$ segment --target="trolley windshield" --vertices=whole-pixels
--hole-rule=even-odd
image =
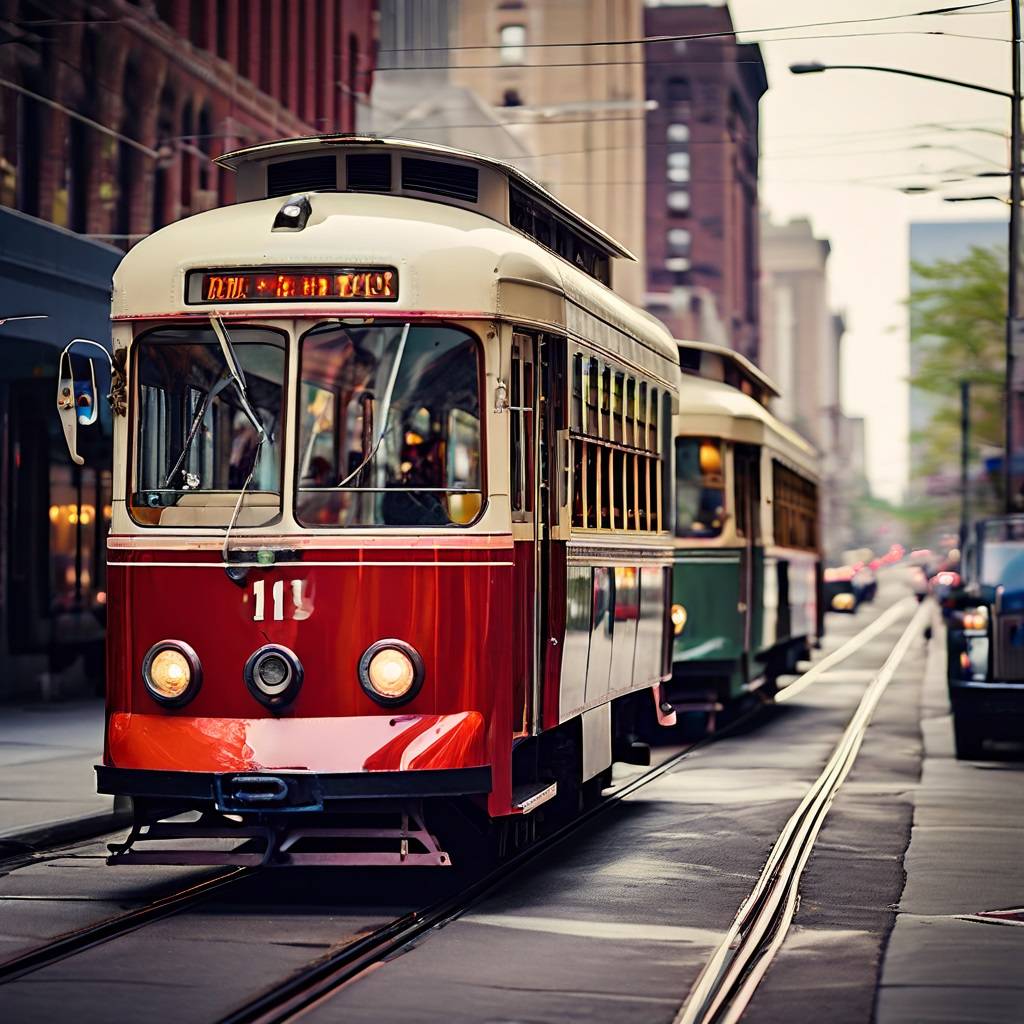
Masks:
[[[392,323],[362,326],[321,324],[301,338],[296,517],[301,524],[314,527],[438,527],[467,524],[477,517],[482,504],[479,345],[471,335],[455,327]]]
[[[725,516],[725,496],[721,445],[718,440],[710,438],[676,437],[676,536],[688,538],[712,538],[721,534]]]
[[[259,526],[274,520],[281,511],[281,462],[279,442],[285,368],[285,337],[274,330],[232,326],[230,337],[251,407],[248,411],[212,327],[162,328],[144,335],[136,345],[137,409],[136,482],[131,494],[131,513],[138,522],[163,526],[228,526],[241,490],[247,492],[237,521],[244,526]],[[268,437],[260,447],[257,428],[250,413],[254,413]]]

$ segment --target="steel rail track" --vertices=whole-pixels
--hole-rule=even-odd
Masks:
[[[878,672],[874,675],[829,761],[779,835],[762,872],[722,942],[712,954],[675,1019],[675,1024],[734,1024],[742,1016],[787,934],[796,910],[800,880],[820,830],[836,794],[854,764],[875,709],[914,639],[921,634],[930,609],[924,603],[912,618]],[[893,615],[886,624],[891,624],[898,616]]]
[[[412,912],[315,961],[220,1019],[219,1024],[283,1024],[323,1001],[373,967],[385,961],[422,936],[453,921],[533,861],[577,833],[583,827],[633,793],[666,774],[698,750],[728,736],[751,721],[766,705],[757,705],[711,736],[705,737],[609,794],[602,802],[536,842],[460,892],[424,910]],[[801,690],[818,678],[822,672],[851,656],[867,642],[904,615],[915,602],[909,598],[894,605],[793,683]]]
[[[64,934],[51,941],[18,954],[0,963],[0,984],[5,984],[62,960],[132,932],[150,923],[172,916],[207,900],[216,892],[228,885],[232,885],[253,874],[256,869],[243,867],[235,868],[161,898],[125,914],[111,917]]]

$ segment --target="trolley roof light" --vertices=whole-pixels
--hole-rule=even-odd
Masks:
[[[371,699],[384,706],[392,706],[408,702],[413,699],[422,687],[425,672],[422,658],[411,645],[396,639],[384,639],[373,644],[365,651],[360,660],[358,670],[361,687]]]
[[[200,688],[202,680],[201,662],[195,652],[189,645],[177,640],[165,640],[153,645],[145,656],[142,668],[143,681],[151,697],[159,704],[169,707],[179,707],[192,700]]]
[[[311,204],[307,196],[299,194],[288,198],[279,210],[273,223],[272,231],[300,231],[304,229],[312,212]]]

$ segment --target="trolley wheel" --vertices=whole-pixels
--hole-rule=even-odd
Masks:
[[[978,719],[962,715],[954,715],[954,735],[956,755],[959,760],[975,760],[983,757],[984,734]]]

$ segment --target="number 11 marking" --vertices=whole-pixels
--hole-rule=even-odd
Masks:
[[[265,620],[266,610],[265,579],[253,582],[254,608],[253,620],[258,622]],[[271,592],[273,621],[282,621],[284,617],[284,580],[278,580],[273,583]],[[302,620],[308,618],[311,610],[304,606],[302,588],[303,580],[291,580],[292,597],[295,610],[293,617],[297,620]]]

